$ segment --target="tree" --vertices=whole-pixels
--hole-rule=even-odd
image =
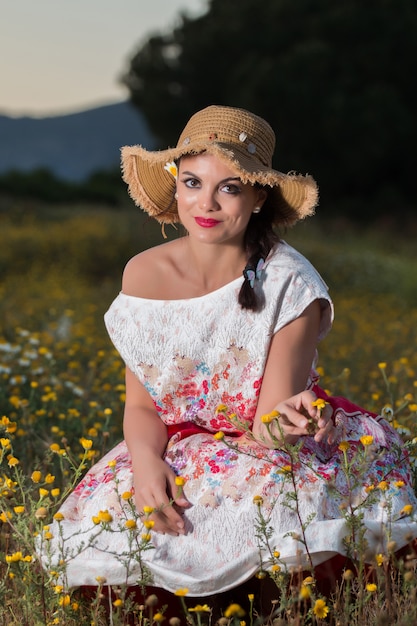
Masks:
[[[171,33],[151,37],[133,57],[124,79],[134,104],[139,107],[162,145],[175,145],[179,132],[191,114],[209,104],[218,103],[247,108],[266,118],[277,133],[277,154],[274,166],[285,171],[292,169],[313,174],[320,184],[323,210],[331,211],[335,203],[350,215],[369,216],[401,206],[404,210],[414,203],[414,148],[416,144],[416,91],[413,84],[414,62],[417,57],[417,6],[414,0],[346,0],[342,3],[328,0],[241,0],[237,6],[234,0],[209,0],[207,13],[193,20],[182,14],[180,25]]]

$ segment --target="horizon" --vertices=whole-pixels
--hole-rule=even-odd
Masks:
[[[59,111],[48,114],[37,113],[31,114],[25,114],[5,113],[0,110],[0,117],[16,120],[27,119],[40,120],[63,117],[85,113],[97,109],[130,102],[129,96],[124,99],[109,101],[105,101],[88,104],[79,108]]]

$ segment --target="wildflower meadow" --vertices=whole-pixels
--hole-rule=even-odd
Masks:
[[[147,595],[146,586],[152,582],[144,564],[139,582],[144,591],[143,603],[133,599],[123,585],[107,590],[105,579],[97,580],[97,589],[88,597],[65,585],[65,555],[39,563],[39,545],[47,556],[51,521],[62,522],[59,507],[89,467],[122,438],[122,417],[124,397],[124,366],[104,330],[103,315],[120,288],[120,277],[125,263],[134,253],[163,241],[161,230],[133,208],[113,210],[84,207],[39,208],[29,205],[2,207],[0,220],[3,243],[0,258],[0,623],[8,626],[138,624],[160,624],[201,626],[215,622],[210,602],[194,605],[185,588],[175,592],[182,610],[174,617],[156,593]],[[385,227],[363,229],[347,224],[323,225],[312,220],[284,236],[313,262],[328,283],[335,303],[336,314],[333,332],[321,343],[319,365],[322,386],[332,395],[343,395],[390,420],[404,440],[403,453],[417,469],[417,287],[413,232],[394,234]],[[324,595],[316,584],[314,566],[308,571],[288,571],[280,559],[279,546],[269,546],[268,509],[260,496],[252,502],[257,512],[256,536],[267,559],[259,562],[258,579],[267,578],[275,584],[276,596],[264,614],[260,614],[250,590],[245,607],[235,602],[223,607],[219,626],[330,624],[345,626],[364,624],[405,626],[417,623],[417,591],[416,556],[412,551],[398,559],[394,545],[387,541],[387,552],[373,555],[369,566],[366,541],[361,533],[359,512],[346,501],[345,514],[353,533],[346,539],[353,567],[344,570],[340,582],[330,595]],[[132,551],[126,558],[140,561],[152,545],[151,511],[136,512],[130,493],[120,494],[127,514],[121,532],[130,532]],[[356,451],[342,450],[343,470],[349,474],[351,454],[362,454],[364,473],[373,438],[364,439]],[[91,523],[98,533],[106,531],[110,513],[98,510]],[[371,488],[386,492],[389,508],[389,490],[403,487],[387,478]],[[411,505],[402,512],[411,519],[417,516]],[[291,479],[291,465],[281,469]],[[298,454],[296,446],[288,450],[289,456]],[[296,507],[297,496],[294,492],[292,506]],[[304,529],[309,520],[301,520]]]

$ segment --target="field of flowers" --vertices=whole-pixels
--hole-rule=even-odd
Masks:
[[[164,609],[152,595],[141,605],[132,605],[124,588],[113,589],[114,596],[103,609],[101,580],[95,597],[88,599],[62,585],[60,571],[40,568],[34,543],[49,541],[49,525],[60,505],[87,468],[121,439],[124,386],[123,364],[107,338],[102,316],[120,288],[120,277],[124,264],[133,253],[163,241],[159,228],[132,209],[115,212],[72,206],[55,211],[28,206],[14,207],[0,215],[2,242],[0,257],[0,622],[8,625],[93,624],[161,623]],[[319,349],[322,385],[334,395],[343,394],[374,412],[384,411],[405,438],[413,458],[417,413],[417,358],[416,341],[417,315],[417,261],[413,255],[413,236],[392,238],[390,233],[370,231],[360,234],[348,225],[323,226],[312,221],[285,237],[309,257],[330,285],[336,308],[335,328]],[[336,596],[323,598],[314,591],[314,574],[291,588],[281,571],[278,554],[272,574],[282,598],[278,611],[274,604],[269,623],[280,624],[411,624],[417,623],[417,583],[413,560],[403,562],[395,574],[391,568],[392,554],[379,555],[371,583],[364,577],[352,580],[348,570]],[[171,626],[184,622],[200,626],[210,621],[209,605],[189,605],[184,614],[170,620]],[[222,626],[256,623],[256,613],[234,604],[224,608]],[[139,529],[140,549],[145,549],[152,533],[136,516],[130,527]],[[95,524],[106,525],[105,512],[100,512]],[[177,591],[183,602],[186,590]]]

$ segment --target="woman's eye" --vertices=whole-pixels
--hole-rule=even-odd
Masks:
[[[186,178],[188,179],[184,179],[183,182],[186,186],[190,188],[194,188],[198,186],[199,184],[199,183],[198,179],[192,178]]]
[[[222,190],[229,194],[237,194],[240,192],[240,188],[236,185],[230,184],[225,184],[222,188]]]

